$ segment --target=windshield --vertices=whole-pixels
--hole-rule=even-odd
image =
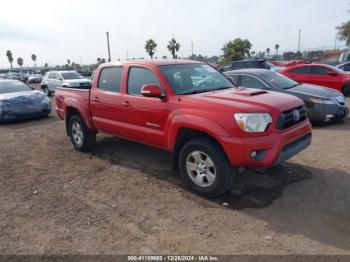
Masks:
[[[18,81],[10,82],[12,81],[3,81],[5,82],[0,82],[0,94],[11,93],[16,92],[31,91],[32,89],[30,87],[23,83]]]
[[[65,73],[61,73],[63,78],[67,80],[78,79],[83,79],[84,77],[80,74],[76,72],[63,72]]]
[[[299,83],[279,73],[270,71],[269,72],[265,72],[261,74],[262,79],[263,78],[274,86],[279,89],[286,89],[294,87],[298,85],[299,85]]]
[[[208,65],[200,64],[178,64],[174,65],[170,65],[158,66],[172,87],[174,92],[179,95],[183,95],[190,94],[206,92],[230,88],[234,88],[234,85],[225,77],[220,73]]]

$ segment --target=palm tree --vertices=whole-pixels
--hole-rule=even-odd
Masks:
[[[278,55],[278,49],[280,48],[279,44],[277,44],[275,45],[276,55]]]
[[[99,66],[101,63],[101,58],[97,58],[97,62]]]
[[[14,61],[12,53],[10,50],[7,50],[6,55],[8,58],[9,63],[10,61],[11,69],[13,68],[13,61]]]
[[[270,50],[270,48],[267,48],[266,50],[267,56],[269,56]]]
[[[145,49],[147,53],[148,53],[151,58],[152,60],[153,58],[153,56],[155,53],[157,45],[155,41],[151,39],[150,39],[146,41]]]
[[[69,64],[70,66],[70,62],[71,62],[69,58],[67,61],[68,66]]]
[[[171,53],[174,59],[177,57],[176,52],[178,52],[181,46],[173,37],[169,42],[169,44],[167,46],[168,49]]]
[[[31,58],[35,64],[35,66],[36,68],[36,63],[35,63],[37,58],[37,57],[34,53],[33,55],[32,53]]]
[[[17,63],[20,67],[22,71],[23,62],[23,58],[19,57],[17,60]]]

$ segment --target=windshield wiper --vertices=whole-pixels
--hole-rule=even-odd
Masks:
[[[199,93],[212,92],[220,90],[229,89],[234,87],[225,86],[221,86],[223,87],[219,87],[214,89],[204,89],[194,90],[186,93],[180,94],[183,95],[197,94]]]
[[[283,89],[290,89],[300,85],[301,84],[297,83],[291,86],[286,87]]]

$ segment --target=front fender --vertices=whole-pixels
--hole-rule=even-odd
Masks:
[[[168,130],[168,148],[173,151],[176,142],[177,136],[181,128],[187,128],[199,131],[207,134],[213,137],[220,143],[221,140],[220,137],[228,137],[230,136],[227,130],[226,130],[221,126],[215,122],[211,120],[199,116],[185,115],[179,115],[174,117],[173,117],[169,124]]]

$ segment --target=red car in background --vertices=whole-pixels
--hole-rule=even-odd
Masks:
[[[298,82],[319,85],[335,89],[341,92],[346,96],[350,97],[350,73],[341,70],[332,66],[324,64],[301,64],[287,67],[278,72]]]

